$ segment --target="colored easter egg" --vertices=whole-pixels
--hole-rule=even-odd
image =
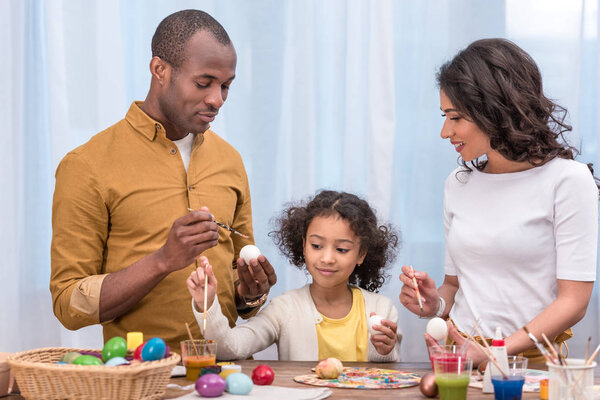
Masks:
[[[230,394],[241,395],[247,395],[252,390],[253,384],[251,379],[246,375],[242,373],[231,373],[226,379],[226,389]]]
[[[421,391],[421,393],[427,397],[431,398],[435,397],[438,393],[438,389],[437,385],[435,381],[435,376],[433,372],[427,372],[421,379],[419,387]]]
[[[206,397],[217,397],[221,395],[225,390],[226,384],[225,380],[216,374],[210,373],[201,376],[196,382],[195,386],[196,390],[201,396]]]
[[[259,364],[253,371],[252,376],[252,380],[254,384],[261,385],[268,385],[272,384],[275,375],[273,370],[270,366],[263,364]]]
[[[59,361],[67,364],[72,364],[74,360],[82,355],[81,353],[74,351],[73,352],[69,352],[62,356],[61,360]]]
[[[97,357],[97,358],[102,359],[102,355],[101,352],[91,351],[78,351],[82,354],[80,355],[91,355]]]
[[[245,264],[249,264],[251,259],[254,259],[259,258],[257,257],[261,255],[261,252],[257,246],[251,245],[245,245],[240,251],[240,257],[247,263]]]
[[[135,349],[133,358],[136,360],[140,361],[142,360],[141,355],[142,350],[144,346],[147,342],[144,342],[141,344]]]
[[[129,364],[129,362],[124,358],[119,356],[111,358],[107,362],[106,360],[105,366],[116,366],[120,365]]]
[[[102,361],[97,357],[90,355],[81,355],[73,361],[73,364],[78,365],[88,365],[86,366],[95,365],[103,365]]]
[[[127,343],[125,339],[121,337],[116,336],[108,340],[105,344],[102,351],[102,358],[105,362],[112,358],[117,357],[125,357],[127,353]]]
[[[165,355],[166,349],[166,345],[163,339],[159,338],[152,338],[146,343],[142,349],[141,353],[141,357],[142,361],[153,361],[162,359]]]
[[[334,379],[338,377],[343,371],[343,365],[340,360],[336,358],[331,357],[323,360],[319,362],[315,368],[315,373],[319,378],[324,379]]]
[[[218,374],[224,379],[226,379],[230,374],[234,373],[238,373],[242,371],[241,367],[242,366],[231,363],[230,364],[226,364],[220,365],[221,367],[221,372]]]

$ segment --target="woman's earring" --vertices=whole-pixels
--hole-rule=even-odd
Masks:
[[[357,268],[361,266],[361,264],[357,264],[356,266]]]

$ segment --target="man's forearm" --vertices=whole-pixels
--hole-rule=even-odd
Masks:
[[[126,268],[120,271],[108,274],[103,281],[100,294],[99,311],[100,322],[105,322],[117,318],[130,310],[147,294],[171,272],[163,265],[161,254],[161,250],[158,251],[150,254]]]

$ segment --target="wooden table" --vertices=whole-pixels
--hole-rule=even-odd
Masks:
[[[315,388],[315,386],[297,383],[293,380],[294,376],[309,374],[317,362],[267,361],[244,360],[235,362],[242,366],[242,371],[250,376],[254,368],[260,364],[268,364],[275,371],[275,378],[273,385],[298,388]],[[366,390],[331,388],[332,395],[327,399],[425,399],[417,386],[411,388],[379,390]],[[430,370],[430,363],[420,363],[403,362],[382,364],[374,363],[344,363],[345,366],[359,366],[375,368],[393,369],[416,373],[423,375]],[[483,394],[480,389],[469,388],[467,398],[475,400],[480,399],[493,400],[493,394]],[[183,391],[169,388],[163,399],[171,399],[182,396],[194,390]],[[184,386],[192,383],[182,378],[172,378],[170,382]],[[524,393],[522,399],[539,399],[539,393]],[[600,367],[595,370],[595,380],[596,384],[600,383]],[[25,398],[14,394],[1,399],[14,400]],[[542,370],[543,366],[530,366]]]
[[[235,362],[242,366],[242,371],[250,376],[254,367],[260,364],[267,364],[275,371],[275,378],[273,385],[298,388],[315,388],[315,386],[297,383],[292,379],[296,376],[310,374],[317,362],[267,361],[244,360]],[[419,386],[409,388],[377,390],[364,390],[352,389],[330,388],[333,393],[328,399],[424,399],[427,398],[421,394]],[[430,363],[412,363],[408,362],[379,364],[375,363],[347,363],[343,366],[359,366],[375,368],[393,369],[417,373],[422,375],[431,370]],[[480,389],[469,388],[467,399],[478,399],[493,400],[493,394],[483,394]],[[175,389],[168,389],[165,399],[175,398],[191,391],[185,392]],[[171,382],[184,386],[192,383],[182,378],[173,378]],[[539,393],[524,393],[522,399],[539,399]]]

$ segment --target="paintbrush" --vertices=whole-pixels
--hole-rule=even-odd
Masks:
[[[422,315],[424,312],[421,295],[419,290],[417,281],[414,275],[414,270],[412,266],[409,266],[411,273],[412,271],[413,276],[412,278],[417,297],[418,302],[421,313]]]
[[[485,354],[488,358],[495,366],[502,375],[504,379],[508,379],[508,375],[504,371],[500,365],[489,347],[486,340],[481,334],[477,328],[478,333],[486,347],[481,346],[471,335],[467,333],[468,339],[475,343],[477,348]]]
[[[600,350],[600,345],[598,345],[590,357],[587,359],[586,364],[586,365],[590,365],[593,361],[597,355]]]
[[[199,358],[200,357],[199,352],[196,346],[195,340],[193,338],[191,331],[187,322],[185,324],[189,337],[190,341],[191,341],[197,357]]]
[[[579,386],[579,382],[580,382],[584,375],[585,371],[581,371],[581,372],[578,377],[569,387],[569,392],[567,393],[572,393],[576,388],[578,392],[578,393],[583,395],[582,390],[584,389]],[[584,365],[590,365],[593,361],[597,354],[600,349],[600,345],[598,345],[594,352],[592,354],[588,359],[587,356],[588,351],[586,351],[586,356],[585,360]],[[567,380],[570,380],[569,375],[567,375]],[[589,339],[591,340],[591,336]],[[588,344],[589,346],[589,341]]]
[[[208,277],[206,269],[206,265],[204,268],[205,277],[204,282],[204,303],[203,308],[204,306],[203,319],[203,334],[206,338],[207,316],[207,300],[208,294],[207,296],[208,290]]]
[[[589,336],[588,339],[586,347],[585,358],[583,359],[587,360],[589,355],[591,342],[591,336]]]
[[[548,346],[551,351],[554,358],[555,359],[559,359],[558,353],[552,344],[544,333],[540,334]]]
[[[244,238],[248,239],[250,237],[234,229],[223,223],[216,221],[211,221],[213,222],[220,227],[229,231]],[[194,209],[187,207],[188,211],[193,212],[191,211],[195,211]]]
[[[525,325],[523,328],[526,333],[538,349],[542,355],[546,358],[547,361],[553,364],[556,364],[555,360],[552,357],[548,351],[544,347],[528,329]],[[559,361],[560,359],[560,353],[559,355]]]
[[[466,352],[471,341],[472,337],[475,333],[475,327],[479,325],[481,321],[481,317],[478,317],[474,323],[469,334],[467,334],[467,340],[461,345],[462,353],[463,351],[466,355]]]

